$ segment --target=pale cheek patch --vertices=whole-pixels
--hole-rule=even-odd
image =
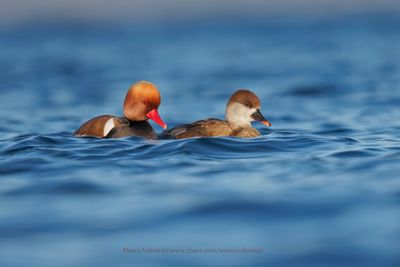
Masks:
[[[254,119],[252,119],[252,114],[256,112],[256,108],[251,108],[251,109],[239,103],[231,103],[227,108],[226,113],[226,117],[229,122],[242,127],[250,126],[250,122],[254,121]]]
[[[106,135],[113,129],[115,125],[114,123],[114,119],[112,118],[111,118],[107,120],[104,126],[103,133],[104,136],[108,136]]]

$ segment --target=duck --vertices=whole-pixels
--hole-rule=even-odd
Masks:
[[[194,123],[180,125],[165,131],[160,135],[160,139],[180,139],[196,137],[221,137],[228,136],[242,138],[251,138],[260,136],[261,134],[258,130],[252,127],[251,122],[256,121],[260,122],[268,127],[272,126],[271,122],[264,118],[260,110],[261,104],[257,95],[251,91],[246,89],[236,90],[229,99],[225,111],[225,120],[213,118],[206,119],[193,122]]]
[[[161,96],[159,91],[155,85],[148,81],[139,81],[131,86],[128,90],[126,94],[123,106],[123,116],[121,117],[110,115],[100,115],[85,122],[74,132],[74,136],[79,137],[117,138],[122,137],[135,136],[150,139],[158,139],[157,133],[149,123],[148,120],[152,120],[166,130],[167,126],[161,118],[158,112],[158,108],[161,102]]]

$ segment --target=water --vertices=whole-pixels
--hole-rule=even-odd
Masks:
[[[0,38],[0,134],[0,266],[202,266],[211,263],[221,266],[400,266],[400,163],[400,49],[400,20],[395,16],[312,19],[273,19],[260,22],[211,23],[205,24],[136,26],[33,26],[1,31]],[[124,95],[130,84],[141,79],[153,81],[163,94],[160,114],[170,127],[208,117],[223,117],[224,107],[231,93],[238,88],[250,88],[260,96],[263,114],[274,124],[270,129],[255,124],[264,136],[253,139],[215,138],[152,141],[135,138],[108,140],[74,138],[70,135],[83,121],[100,114],[120,114]],[[236,248],[259,249],[253,253],[209,253],[172,250],[190,249]],[[165,249],[170,251],[147,253],[142,248]],[[125,253],[122,248],[140,249],[142,253]]]

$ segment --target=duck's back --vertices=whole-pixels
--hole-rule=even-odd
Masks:
[[[101,115],[90,120],[84,123],[73,135],[80,137],[88,136],[104,138],[116,138],[123,137],[136,136],[145,138],[150,139],[157,139],[157,135],[151,125],[146,121],[140,121],[136,122],[130,121],[123,117],[118,117],[110,115]]]
[[[160,138],[172,138],[179,139],[196,137],[219,136],[228,136],[232,133],[232,129],[226,121],[212,118],[205,120],[200,120],[190,124],[186,124],[175,127],[169,130],[163,132],[160,136]]]
[[[87,121],[81,125],[79,129],[75,131],[74,136],[83,137],[83,136],[87,136],[100,137],[101,138],[106,136],[114,127],[119,125],[123,123],[120,119],[120,118],[110,115],[101,115]]]

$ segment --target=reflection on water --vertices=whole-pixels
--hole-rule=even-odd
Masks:
[[[400,263],[398,248],[400,244],[399,207],[400,111],[400,49],[400,21],[395,17],[379,17],[312,21],[268,21],[256,24],[190,25],[175,27],[109,27],[105,29],[86,27],[37,27],[1,32],[0,37],[0,134],[0,266],[138,265],[155,266],[203,266],[211,261],[221,266],[395,266]],[[150,80],[158,86],[163,98],[159,113],[170,127],[208,117],[222,117],[226,101],[234,90],[245,87],[254,90],[261,98],[263,114],[274,124],[272,128],[255,125],[264,136],[253,139],[215,138],[152,141],[135,138],[108,140],[71,137],[72,133],[84,120],[100,114],[120,114],[125,91],[131,83],[143,79]],[[221,248],[262,248],[264,252],[253,254],[223,254],[123,253],[123,247],[136,248],[204,249]]]

